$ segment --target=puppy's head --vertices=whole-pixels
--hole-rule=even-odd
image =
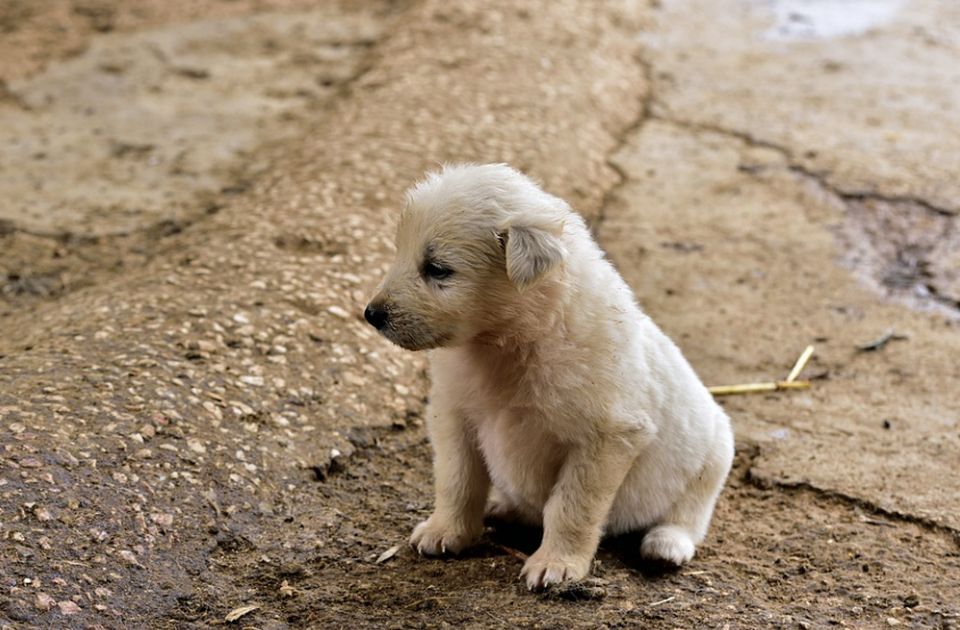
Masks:
[[[560,273],[566,254],[561,235],[571,213],[565,202],[542,191],[531,180],[504,164],[449,166],[429,175],[409,190],[396,237],[397,256],[380,289],[365,311],[365,318],[387,338],[406,349],[417,350],[459,345],[478,337],[503,332],[537,305],[536,287]]]

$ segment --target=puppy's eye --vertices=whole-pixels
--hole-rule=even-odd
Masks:
[[[431,261],[425,263],[423,271],[427,277],[438,280],[447,278],[453,274],[453,270],[438,263]]]

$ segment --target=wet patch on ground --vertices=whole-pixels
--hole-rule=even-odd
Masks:
[[[895,202],[879,200],[848,201],[845,224],[839,233],[843,262],[861,278],[885,294],[917,308],[934,309],[955,317],[960,314],[960,218],[952,214],[932,210],[919,203],[909,201]]]

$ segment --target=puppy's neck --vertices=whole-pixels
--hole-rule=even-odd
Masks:
[[[486,352],[497,351],[507,354],[524,354],[532,351],[534,346],[546,339],[562,336],[565,328],[564,319],[566,290],[563,276],[545,280],[521,293],[514,300],[498,309],[498,316],[479,334],[470,341],[471,345],[482,346]]]

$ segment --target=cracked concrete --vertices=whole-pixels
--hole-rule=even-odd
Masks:
[[[919,0],[904,5],[857,34],[845,37],[780,39],[769,35],[784,3],[743,2],[731,7],[705,2],[668,2],[652,12],[653,28],[642,36],[655,87],[651,116],[686,126],[731,135],[751,144],[782,152],[791,168],[847,202],[867,211],[849,213],[855,219],[868,215],[866,231],[891,232],[887,217],[928,211],[956,222],[958,195],[955,151],[960,123],[953,105],[959,97],[956,65],[949,62],[960,44],[957,33],[946,26],[958,17],[954,3]],[[957,311],[960,304],[956,230],[930,251],[919,251],[911,241],[890,248],[881,243],[862,248],[864,227],[855,225],[848,265],[876,269],[863,275],[873,286],[911,303]]]
[[[893,19],[857,36],[783,42],[763,37],[775,18],[761,2],[743,2],[731,7],[701,0],[666,2],[652,14],[655,26],[643,40],[655,69],[657,99],[664,109],[656,114],[746,132],[754,137],[791,149],[808,171],[826,173],[834,188],[857,193],[879,193],[886,196],[924,199],[934,206],[955,211],[960,197],[951,154],[957,140],[956,112],[957,66],[953,62],[959,35],[949,26],[956,23],[960,7],[950,1],[920,0],[906,3]]]
[[[947,384],[960,375],[950,352],[940,352],[944,344],[954,347],[953,320],[914,312],[888,303],[861,287],[851,273],[837,273],[838,243],[829,226],[843,220],[844,205],[794,174],[778,152],[758,149],[734,137],[653,120],[648,122],[617,157],[629,180],[617,193],[599,233],[605,246],[650,311],[693,357],[695,365],[712,384],[746,382],[782,377],[805,344],[819,348],[812,372],[826,373],[809,393],[724,401],[737,423],[738,434],[764,443],[758,471],[788,483],[804,480],[860,498],[886,510],[912,512],[956,530],[960,517],[953,506],[960,488],[942,477],[944,464],[960,454],[960,434],[950,410],[958,409],[958,392]],[[874,356],[856,352],[855,345],[890,328],[910,332],[909,344],[890,346]],[[672,243],[694,243],[696,248],[667,247]],[[759,172],[749,166],[762,163]]]
[[[738,431],[764,445],[753,475],[788,488],[800,485],[851,498],[887,513],[900,514],[958,532],[960,485],[942,478],[945,465],[960,460],[959,402],[955,361],[960,345],[952,331],[957,314],[955,197],[941,193],[955,184],[953,177],[932,175],[954,163],[928,165],[928,146],[911,136],[896,152],[878,156],[911,173],[893,182],[879,159],[865,160],[863,129],[848,122],[844,93],[880,91],[896,101],[915,97],[918,89],[935,101],[956,88],[950,81],[919,82],[928,51],[903,57],[903,23],[928,25],[953,10],[942,2],[929,12],[915,2],[894,24],[854,38],[787,45],[760,37],[766,24],[761,6],[753,5],[734,12],[710,3],[672,2],[653,10],[655,27],[643,35],[645,63],[653,80],[648,112],[614,158],[625,180],[611,196],[599,235],[651,311],[692,352],[710,353],[695,363],[714,382],[742,382],[777,377],[807,342],[819,347],[817,369],[826,377],[808,394],[727,403],[734,415],[745,413]],[[943,122],[935,119],[905,130],[883,104],[872,108],[857,100],[857,115],[875,120],[871,135],[904,133],[930,139]],[[857,355],[853,346],[889,328],[910,332],[910,344],[872,356]],[[865,64],[890,68],[878,86],[875,72],[850,72],[841,92],[834,81],[823,79],[825,59],[833,70]],[[926,315],[894,306],[856,286],[856,277],[880,293],[931,313]],[[812,91],[829,104],[812,113],[800,90]],[[697,242],[694,248],[668,248],[664,243]],[[755,357],[754,370],[743,369],[744,354]],[[648,294],[643,288],[660,291],[666,286],[666,300]],[[684,304],[695,295],[700,309],[687,311]],[[790,80],[772,81],[772,73],[789,73]],[[937,142],[950,147],[950,131]],[[851,274],[836,273],[844,265]]]

